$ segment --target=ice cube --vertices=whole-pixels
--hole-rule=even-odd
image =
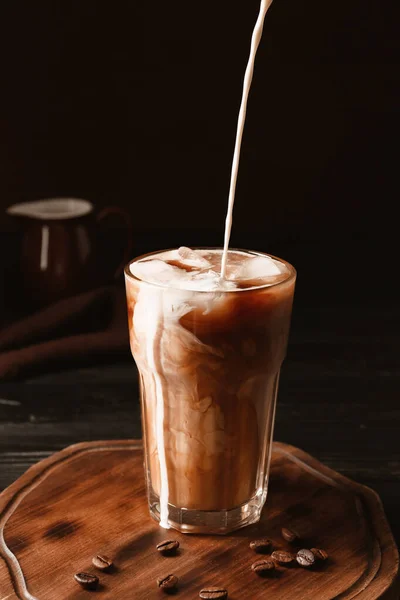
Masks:
[[[271,258],[266,256],[255,256],[253,257],[245,258],[241,263],[233,265],[230,269],[228,267],[228,273],[229,279],[232,279],[236,281],[243,281],[257,279],[262,279],[281,275],[282,271],[279,267],[277,261],[275,261]]]
[[[226,281],[221,281],[220,277],[220,273],[209,269],[206,271],[187,273],[186,277],[180,281],[177,285],[180,289],[195,291],[213,292],[216,291],[224,291],[236,289],[236,285],[234,282]]]
[[[182,263],[188,266],[201,269],[206,269],[211,267],[211,263],[205,258],[201,254],[201,250],[193,250],[189,248],[185,247],[180,247],[177,252],[180,260],[182,261]]]
[[[184,287],[186,290],[201,291],[213,291],[218,289],[219,281],[219,275],[211,270],[200,272],[194,273],[193,271],[184,283]]]
[[[132,274],[139,279],[147,282],[163,284],[167,283],[173,285],[186,277],[186,272],[178,267],[166,263],[162,260],[156,259],[151,260],[139,261],[131,264],[130,269]]]

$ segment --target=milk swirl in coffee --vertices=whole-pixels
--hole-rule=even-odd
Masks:
[[[143,423],[148,471],[153,491],[159,498],[160,525],[168,528],[169,506],[202,511],[230,510],[263,493],[268,466],[279,372],[286,350],[294,287],[294,271],[287,263],[263,254],[229,249],[225,279],[221,283],[220,272],[223,253],[221,249],[212,250],[180,248],[176,250],[152,254],[131,263],[127,280],[127,290],[131,347],[140,373],[143,407]]]
[[[266,496],[276,398],[280,368],[286,351],[296,274],[292,266],[284,261],[261,253],[228,249],[242,136],[256,53],[261,38],[264,19],[272,0],[263,0],[252,39],[250,57],[245,76],[234,155],[223,249],[190,249],[185,247],[151,254],[135,260],[125,269],[131,349],[139,370],[146,469],[150,509],[163,528],[174,527],[186,532],[225,532],[258,520]]]

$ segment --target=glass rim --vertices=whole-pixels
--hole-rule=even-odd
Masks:
[[[268,283],[255,287],[224,290],[188,290],[171,285],[146,281],[133,274],[130,270],[131,265],[144,259],[153,256],[178,249],[179,247],[168,248],[149,252],[136,257],[128,262],[124,268],[124,273],[126,278],[138,282],[142,285],[163,289],[176,290],[174,291],[211,294],[219,293],[221,294],[230,293],[237,293],[254,292],[278,287],[287,284],[296,279],[297,272],[291,263],[281,258],[265,252],[240,248],[229,248],[228,253],[231,251],[237,252],[248,253],[260,256],[271,258],[285,265],[288,271],[288,276],[283,280],[273,283]],[[218,250],[223,251],[224,248],[212,246],[195,246],[189,248],[192,250]]]

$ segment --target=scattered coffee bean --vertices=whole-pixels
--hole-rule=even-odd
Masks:
[[[303,550],[299,550],[296,556],[296,559],[299,565],[303,567],[310,567],[314,565],[316,559],[312,551],[307,549],[301,549]]]
[[[204,600],[223,600],[228,598],[228,592],[226,589],[219,587],[208,587],[201,590],[199,594],[199,597]]]
[[[312,548],[311,551],[313,554],[316,560],[320,561],[324,561],[328,559],[328,555],[326,551],[322,549],[316,548]]]
[[[82,572],[74,575],[74,577],[75,581],[81,585],[84,589],[90,590],[94,590],[97,588],[99,581],[98,577],[84,572]]]
[[[275,551],[271,554],[271,558],[276,562],[281,565],[288,565],[293,562],[294,562],[295,558],[295,557],[292,553],[284,551]]]
[[[92,560],[92,564],[98,569],[104,571],[108,570],[109,569],[113,566],[113,563],[111,559],[104,555],[97,554],[99,555],[94,556]]]
[[[254,540],[250,542],[250,548],[254,551],[258,553],[262,553],[267,552],[271,549],[272,543],[270,539],[266,538],[262,538],[260,539]]]
[[[157,545],[157,549],[160,553],[165,554],[172,554],[176,552],[180,545],[178,541],[174,540],[165,540]]]
[[[300,538],[299,534],[295,531],[291,529],[287,528],[282,528],[281,533],[283,538],[290,543],[294,542]]]
[[[266,558],[258,561],[254,563],[251,567],[251,568],[256,574],[263,575],[275,569],[275,565],[274,561],[270,558]]]
[[[165,577],[159,578],[157,580],[158,587],[164,590],[171,590],[176,589],[176,588],[178,584],[178,579],[175,575],[171,574]]]

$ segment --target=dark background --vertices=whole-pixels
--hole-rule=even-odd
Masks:
[[[15,0],[1,4],[0,185],[0,231],[15,231],[15,225],[5,218],[4,209],[14,202],[56,196],[84,197],[100,207],[116,203],[131,212],[135,231],[135,253],[171,245],[222,244],[236,125],[251,34],[259,10],[259,0],[184,2],[75,2]],[[389,0],[339,0],[335,2],[275,0],[268,14],[258,57],[245,130],[231,245],[270,251],[292,261],[300,272],[298,302],[314,299],[370,303],[391,300],[396,289],[392,256],[397,250],[394,240],[398,228],[393,209],[398,197],[398,156],[400,83],[397,4]],[[323,269],[320,286],[315,286],[314,272]],[[11,246],[8,261],[18,254],[18,246]]]
[[[277,438],[304,448],[334,468],[379,491],[399,540],[398,502],[400,493],[399,398],[398,223],[397,216],[400,77],[398,7],[392,0],[275,0],[268,14],[257,60],[244,137],[231,245],[269,251],[293,262],[299,273],[288,356],[284,367],[277,418]],[[184,2],[2,1],[0,5],[0,265],[18,274],[19,230],[3,213],[13,202],[65,195],[87,198],[99,208],[116,203],[130,212],[134,223],[134,254],[176,245],[222,245],[232,157],[244,70],[248,57],[251,32],[258,14],[259,0]],[[1,396],[17,404],[3,405],[0,422],[0,486],[7,485],[28,466],[48,454],[75,441],[140,435],[138,403],[132,413],[132,398],[137,399],[137,380],[132,360],[123,365],[71,371],[1,386]],[[11,289],[10,302],[16,288],[3,276],[3,288]]]
[[[221,241],[228,193],[230,171],[243,76],[260,1],[146,2],[36,2],[16,0],[1,3],[0,193],[1,228],[9,227],[3,215],[5,206],[17,201],[64,195],[88,198],[99,206],[115,202],[131,211],[137,231],[179,230],[183,242],[190,243],[183,230],[213,231]],[[273,241],[330,242],[338,248],[349,239],[378,250],[389,229],[394,232],[391,203],[397,199],[397,160],[399,80],[397,11],[394,2],[378,0],[339,0],[331,3],[318,0],[275,0],[269,12],[258,56],[245,133],[235,213],[234,240],[240,243],[242,232],[259,232],[267,245]]]

